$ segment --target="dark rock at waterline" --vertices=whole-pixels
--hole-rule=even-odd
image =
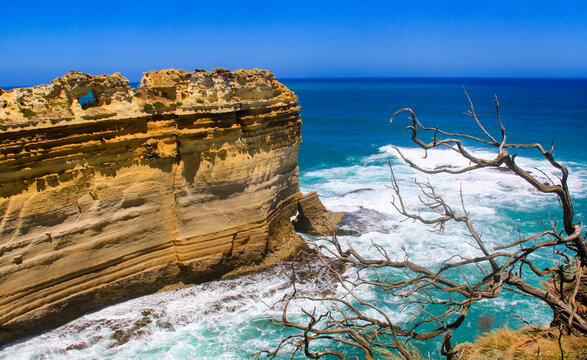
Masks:
[[[343,197],[352,194],[366,192],[371,191],[375,191],[375,189],[371,188],[361,188],[359,189],[353,190],[348,192],[343,195]]]
[[[300,197],[297,208],[298,214],[296,218],[292,222],[294,229],[298,232],[319,236],[328,236],[332,234],[332,230],[336,228],[340,220],[343,217],[343,213],[339,212],[332,212],[327,210],[321,202],[316,192],[312,192]]]
[[[346,212],[339,223],[336,232],[337,235],[344,235],[359,236],[364,233],[372,232],[389,233],[395,230],[395,226],[390,226],[388,223],[388,216],[375,210],[362,207],[358,210],[353,212]]]
[[[298,213],[296,218],[292,222],[296,231],[316,236],[323,236],[328,237],[332,235],[334,228],[336,235],[342,235],[359,236],[364,233],[373,232],[377,232],[387,234],[395,230],[397,226],[388,224],[389,217],[385,214],[375,210],[367,208],[361,206],[357,211],[349,212],[332,212],[326,209],[319,199],[316,193],[312,192],[299,199],[298,206]],[[345,193],[343,197],[350,194],[371,191],[375,191],[375,189],[369,188],[361,188]]]

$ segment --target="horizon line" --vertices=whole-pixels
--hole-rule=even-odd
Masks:
[[[318,76],[316,77],[276,77],[276,79],[298,80],[299,79],[303,80],[310,79],[322,79],[326,80],[331,79],[526,79],[530,80],[534,79],[541,80],[559,79],[564,80],[587,80],[587,76],[572,77],[568,76],[556,77],[558,76],[481,76],[337,76],[339,77],[332,76],[324,77]]]
[[[573,77],[566,76],[562,77],[551,76],[545,77],[523,76],[326,76],[304,77],[280,77],[276,76],[275,79],[279,81],[284,80],[447,80],[456,79],[485,80],[587,80],[587,76]],[[50,83],[42,83],[34,85],[0,85],[0,89],[9,90],[16,88],[31,87],[51,84]],[[140,80],[131,80],[127,78],[130,83],[140,83]]]

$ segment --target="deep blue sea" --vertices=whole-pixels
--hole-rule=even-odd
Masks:
[[[474,121],[462,113],[470,108],[463,87],[468,93],[486,130],[499,137],[494,98],[499,98],[502,119],[510,143],[539,143],[548,148],[553,141],[555,156],[570,169],[569,186],[574,197],[576,221],[584,220],[587,212],[587,79],[281,79],[298,96],[301,105],[303,143],[299,152],[300,186],[303,192],[317,191],[328,209],[360,214],[363,226],[361,235],[339,237],[367,256],[378,256],[371,243],[378,242],[392,257],[403,258],[405,250],[414,262],[434,267],[453,255],[470,256],[479,255],[462,227],[448,225],[444,233],[431,232],[429,227],[403,220],[390,204],[394,192],[386,186],[390,182],[388,160],[392,163],[408,208],[418,211],[417,190],[411,179],[429,180],[448,203],[460,208],[459,189],[478,230],[489,247],[502,245],[517,239],[519,229],[524,236],[541,228],[536,217],[543,219],[560,217],[555,198],[538,193],[516,177],[500,171],[484,170],[457,176],[446,175],[424,176],[403,165],[390,145],[398,146],[405,155],[428,167],[468,165],[449,150],[431,150],[425,160],[410,138],[408,115],[404,112],[389,125],[390,116],[399,108],[410,106],[425,125],[450,131],[482,135]],[[42,335],[13,344],[0,350],[0,359],[247,359],[253,352],[274,347],[287,332],[264,323],[281,315],[280,310],[268,307],[291,290],[288,279],[278,267],[263,272],[143,297],[103,309]],[[494,326],[521,327],[517,315],[534,324],[549,324],[552,312],[537,300],[505,292],[500,298],[480,301],[470,312],[466,321],[453,337],[455,342],[471,341],[478,332],[477,320],[482,314],[495,318]],[[357,294],[381,307],[396,321],[407,321],[417,308],[369,287],[356,288]],[[536,153],[524,151],[519,154],[517,162],[545,181],[557,175]],[[132,335],[128,341],[121,344],[115,340],[115,330],[127,328]],[[533,259],[545,267],[553,260],[552,253],[542,252]],[[425,353],[438,354],[438,342],[416,345]],[[495,155],[489,149],[473,145],[472,152],[490,158]],[[308,291],[319,291],[328,284],[313,283],[305,285]],[[300,310],[292,309],[290,317],[302,321]],[[299,306],[311,309],[315,304],[299,302]],[[140,331],[133,330],[138,322],[145,326]],[[350,354],[361,355],[352,349],[342,349]],[[285,351],[279,359],[289,359]],[[311,243],[321,240],[307,238]]]

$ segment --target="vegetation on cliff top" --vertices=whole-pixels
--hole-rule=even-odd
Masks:
[[[570,334],[566,335],[555,329],[537,328],[527,327],[517,330],[505,327],[494,331],[484,333],[476,338],[475,341],[463,343],[456,346],[457,353],[453,359],[458,360],[508,360],[512,359],[527,360],[583,360],[587,359],[587,337]],[[408,346],[410,356],[415,360],[428,360],[432,357],[423,354],[414,347]],[[382,360],[404,360],[403,356],[384,350],[380,352]]]

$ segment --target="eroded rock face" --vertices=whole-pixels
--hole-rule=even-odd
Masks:
[[[197,70],[191,73],[184,70],[168,69],[146,72],[137,90],[130,88],[128,80],[119,73],[108,75],[91,75],[78,72],[70,72],[63,77],[53,80],[50,85],[44,85],[0,91],[0,130],[33,127],[44,127],[62,124],[80,123],[86,120],[108,119],[125,119],[131,117],[140,117],[146,114],[176,113],[209,111],[227,111],[254,106],[260,106],[281,101],[288,103],[296,96],[286,87],[275,80],[274,76],[270,71],[257,69],[231,71],[224,69],[216,69],[212,71]],[[88,106],[82,107],[79,100],[91,92],[95,101]]]
[[[209,72],[173,70],[146,73],[138,90],[131,89],[121,74],[95,76],[73,72],[46,85],[0,92],[0,329],[0,343],[62,323],[89,310],[138,295],[150,293],[175,282],[196,282],[216,277],[236,267],[261,260],[271,248],[296,248],[302,244],[288,220],[295,213],[301,198],[298,187],[298,150],[301,140],[297,96],[264,70],[239,70],[232,72],[220,69]],[[96,100],[84,110],[77,99],[91,91]]]
[[[312,192],[300,197],[297,203],[297,215],[293,222],[293,225],[296,231],[317,236],[329,237],[334,233],[338,233],[338,230],[341,220],[345,214],[341,212],[333,212],[328,210],[321,202],[316,192]]]

